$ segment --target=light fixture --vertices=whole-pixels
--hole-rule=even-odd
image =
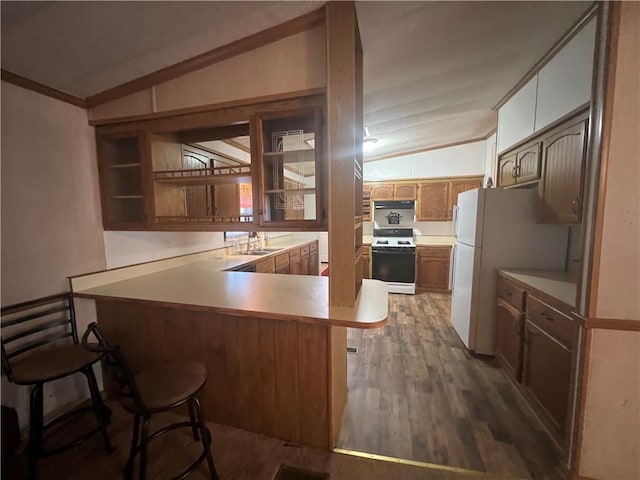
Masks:
[[[363,152],[365,153],[369,153],[375,149],[377,145],[378,139],[374,137],[370,136],[369,132],[368,127],[365,126],[364,129],[363,148]]]

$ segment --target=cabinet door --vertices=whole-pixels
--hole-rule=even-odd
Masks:
[[[256,263],[256,273],[275,273],[275,265],[274,260],[273,258],[269,258],[260,261]]]
[[[418,247],[417,283],[417,287],[424,290],[443,291],[447,291],[449,287],[449,266],[451,247]]]
[[[497,186],[504,187],[515,185],[516,181],[516,163],[517,153],[513,152],[500,157],[498,161],[498,181]]]
[[[300,274],[303,275],[309,275],[310,273],[310,258],[309,254],[305,254],[307,255],[302,255],[300,258],[301,267],[300,268]]]
[[[240,196],[239,185],[235,184],[226,184],[222,185],[216,185],[214,188],[214,215],[217,217],[225,217],[231,219],[237,219],[240,215]]]
[[[431,182],[419,184],[417,221],[447,221],[449,217],[448,214],[449,192],[449,182]]]
[[[448,218],[450,221],[453,217],[453,209],[457,204],[458,194],[473,189],[482,187],[482,183],[480,179],[475,180],[452,181],[450,187],[450,202],[448,210]]]
[[[372,187],[372,198],[374,201],[379,200],[394,200],[394,184],[373,184]]]
[[[371,216],[371,187],[368,185],[363,185],[362,213],[363,217],[363,221],[371,221],[372,217]]]
[[[289,251],[290,261],[290,273],[299,275],[302,274],[302,265],[301,261],[300,248],[296,248]]]
[[[317,250],[315,251],[311,251],[309,255],[309,275],[318,275],[319,273],[318,254]]]
[[[254,197],[259,204],[258,209],[259,225],[266,227],[290,227],[299,228],[321,226],[325,220],[322,211],[322,141],[320,108],[306,108],[291,111],[258,113],[252,120],[252,157],[258,165],[258,173],[260,189]]]
[[[518,151],[517,153],[516,170],[516,181],[518,184],[538,180],[540,177],[540,144],[537,143],[533,145]]]
[[[523,377],[523,384],[528,392],[534,397],[547,414],[560,437],[564,437],[570,391],[572,352],[541,329],[527,320],[525,326],[525,347]]]
[[[582,190],[583,168],[585,155],[586,121],[581,121],[545,138],[543,142],[544,175],[542,189],[542,198],[541,221],[545,223],[557,223],[568,224],[580,222],[582,202]]]
[[[416,184],[394,184],[394,200],[415,200],[417,196],[417,191]]]
[[[126,230],[131,229],[144,229],[146,225],[148,204],[144,182],[145,170],[149,160],[149,148],[148,141],[143,134],[130,133],[126,135],[97,135],[97,145],[99,173],[102,201],[103,224],[106,229]]]
[[[370,257],[368,253],[368,249],[367,248],[367,253],[363,253],[362,258],[362,264],[363,272],[362,277],[365,279],[369,279],[371,278],[370,265]]]
[[[496,312],[496,355],[501,364],[510,375],[518,381],[520,381],[522,376],[522,365],[524,316],[522,312],[518,310],[501,298],[498,298]]]

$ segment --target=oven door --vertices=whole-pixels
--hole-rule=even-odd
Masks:
[[[387,282],[415,284],[415,249],[407,249],[400,247],[372,247],[372,278]]]

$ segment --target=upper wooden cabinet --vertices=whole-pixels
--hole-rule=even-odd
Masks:
[[[482,177],[473,177],[475,178],[451,179],[436,180],[418,183],[418,197],[416,217],[418,221],[447,221],[452,220],[453,207],[457,205],[458,194],[464,191],[482,187]]]
[[[417,185],[414,183],[408,183],[406,184],[394,184],[394,200],[416,200],[417,196]]]
[[[320,110],[316,108],[258,114],[252,119],[252,164],[254,164],[254,186],[257,182],[258,189],[254,197],[258,224],[262,227],[317,226],[322,225],[323,220],[322,195],[322,165],[321,161],[322,143]]]
[[[544,180],[541,187],[542,206],[540,212],[540,221],[547,223],[563,223],[568,224],[577,223],[581,220],[582,204],[583,178],[586,148],[586,136],[587,120],[579,120],[552,132],[542,140],[544,167]]]
[[[122,230],[255,230],[317,230],[326,227],[326,206],[323,191],[327,169],[323,161],[324,130],[323,125],[323,98],[312,96],[288,101],[284,104],[280,101],[225,110],[182,116],[178,118],[141,121],[133,124],[99,126],[96,130],[104,225],[105,229]]]
[[[143,132],[97,136],[97,146],[99,161],[99,172],[102,202],[103,221],[105,229],[120,230],[138,230],[146,228],[148,209],[153,206],[149,201],[150,193],[144,179],[148,178],[149,162],[149,147],[147,135]]]
[[[396,200],[416,200],[417,196],[417,186],[415,183],[405,182],[400,183],[369,183],[367,186],[371,193],[371,198],[373,201]]]
[[[482,182],[480,178],[475,179],[456,181],[451,181],[449,190],[450,192],[450,197],[448,209],[448,219],[452,221],[453,215],[453,210],[455,206],[457,206],[458,195],[463,192],[477,188],[482,188]]]
[[[501,156],[498,162],[498,172],[497,185],[501,187],[506,187],[531,183],[540,179],[541,171],[540,142],[536,141],[518,148]]]
[[[416,217],[418,221],[447,221],[449,218],[448,209],[450,198],[449,192],[450,186],[450,182],[440,182],[435,181],[431,182],[422,182],[418,184],[419,193],[418,197],[417,215]]]
[[[382,200],[394,200],[394,184],[371,184],[370,189],[371,187],[371,196],[373,201]]]

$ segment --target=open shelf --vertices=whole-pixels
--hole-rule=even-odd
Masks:
[[[197,169],[173,170],[153,171],[154,180],[158,182],[180,186],[209,185],[251,183],[251,169],[250,165],[245,165],[241,166],[207,168]]]
[[[113,169],[123,169],[140,167],[142,163],[138,162],[133,162],[135,163],[117,164],[109,165],[108,168]]]

